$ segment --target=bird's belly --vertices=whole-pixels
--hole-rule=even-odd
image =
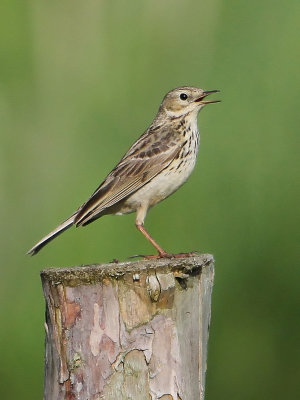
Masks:
[[[176,191],[187,180],[194,168],[196,160],[196,156],[194,154],[182,159],[175,159],[166,169],[161,172],[148,183],[127,198],[123,203],[119,210],[118,214],[130,213],[137,210],[142,204],[146,204],[151,207],[163,200]]]

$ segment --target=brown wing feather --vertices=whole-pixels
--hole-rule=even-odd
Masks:
[[[128,151],[119,163],[96,190],[85,204],[79,209],[74,222],[77,226],[86,224],[107,208],[112,206],[124,199],[142,187],[169,165],[179,152],[182,146],[182,140],[179,136],[174,134],[171,141],[169,130],[165,132],[160,132],[160,139],[154,132],[151,136],[151,131],[147,131]]]

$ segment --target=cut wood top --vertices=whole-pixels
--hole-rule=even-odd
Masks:
[[[151,271],[165,273],[172,272],[183,278],[185,274],[191,274],[199,271],[205,268],[213,267],[214,260],[212,255],[208,254],[200,254],[191,257],[166,259],[146,260],[141,260],[133,262],[125,262],[102,264],[94,264],[79,266],[59,268],[47,268],[41,271],[41,279],[49,281],[53,284],[61,284],[73,287],[80,285],[94,284],[106,278],[113,278],[117,279],[128,273],[139,274],[140,272]]]

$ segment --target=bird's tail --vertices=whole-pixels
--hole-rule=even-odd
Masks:
[[[58,226],[51,232],[44,237],[30,249],[27,253],[27,254],[32,255],[34,255],[38,253],[42,248],[56,237],[69,228],[73,224],[76,214],[75,212],[74,214]]]

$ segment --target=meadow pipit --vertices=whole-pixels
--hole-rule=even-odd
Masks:
[[[218,92],[218,90],[205,91],[195,87],[179,87],[167,93],[160,106],[157,114],[151,125],[131,147],[121,160],[91,196],[75,213],[37,243],[28,253],[33,255],[40,251],[45,245],[61,233],[73,225],[77,226],[85,226],[101,216],[108,214],[114,214],[119,215],[136,212],[136,227],[152,244],[159,253],[155,257],[168,257],[177,256],[168,253],[160,247],[145,229],[144,222],[148,209],[166,198],[178,189],[189,177],[195,166],[199,144],[199,133],[197,125],[197,116],[199,112],[205,105],[218,102],[218,100],[205,100],[209,94]]]

